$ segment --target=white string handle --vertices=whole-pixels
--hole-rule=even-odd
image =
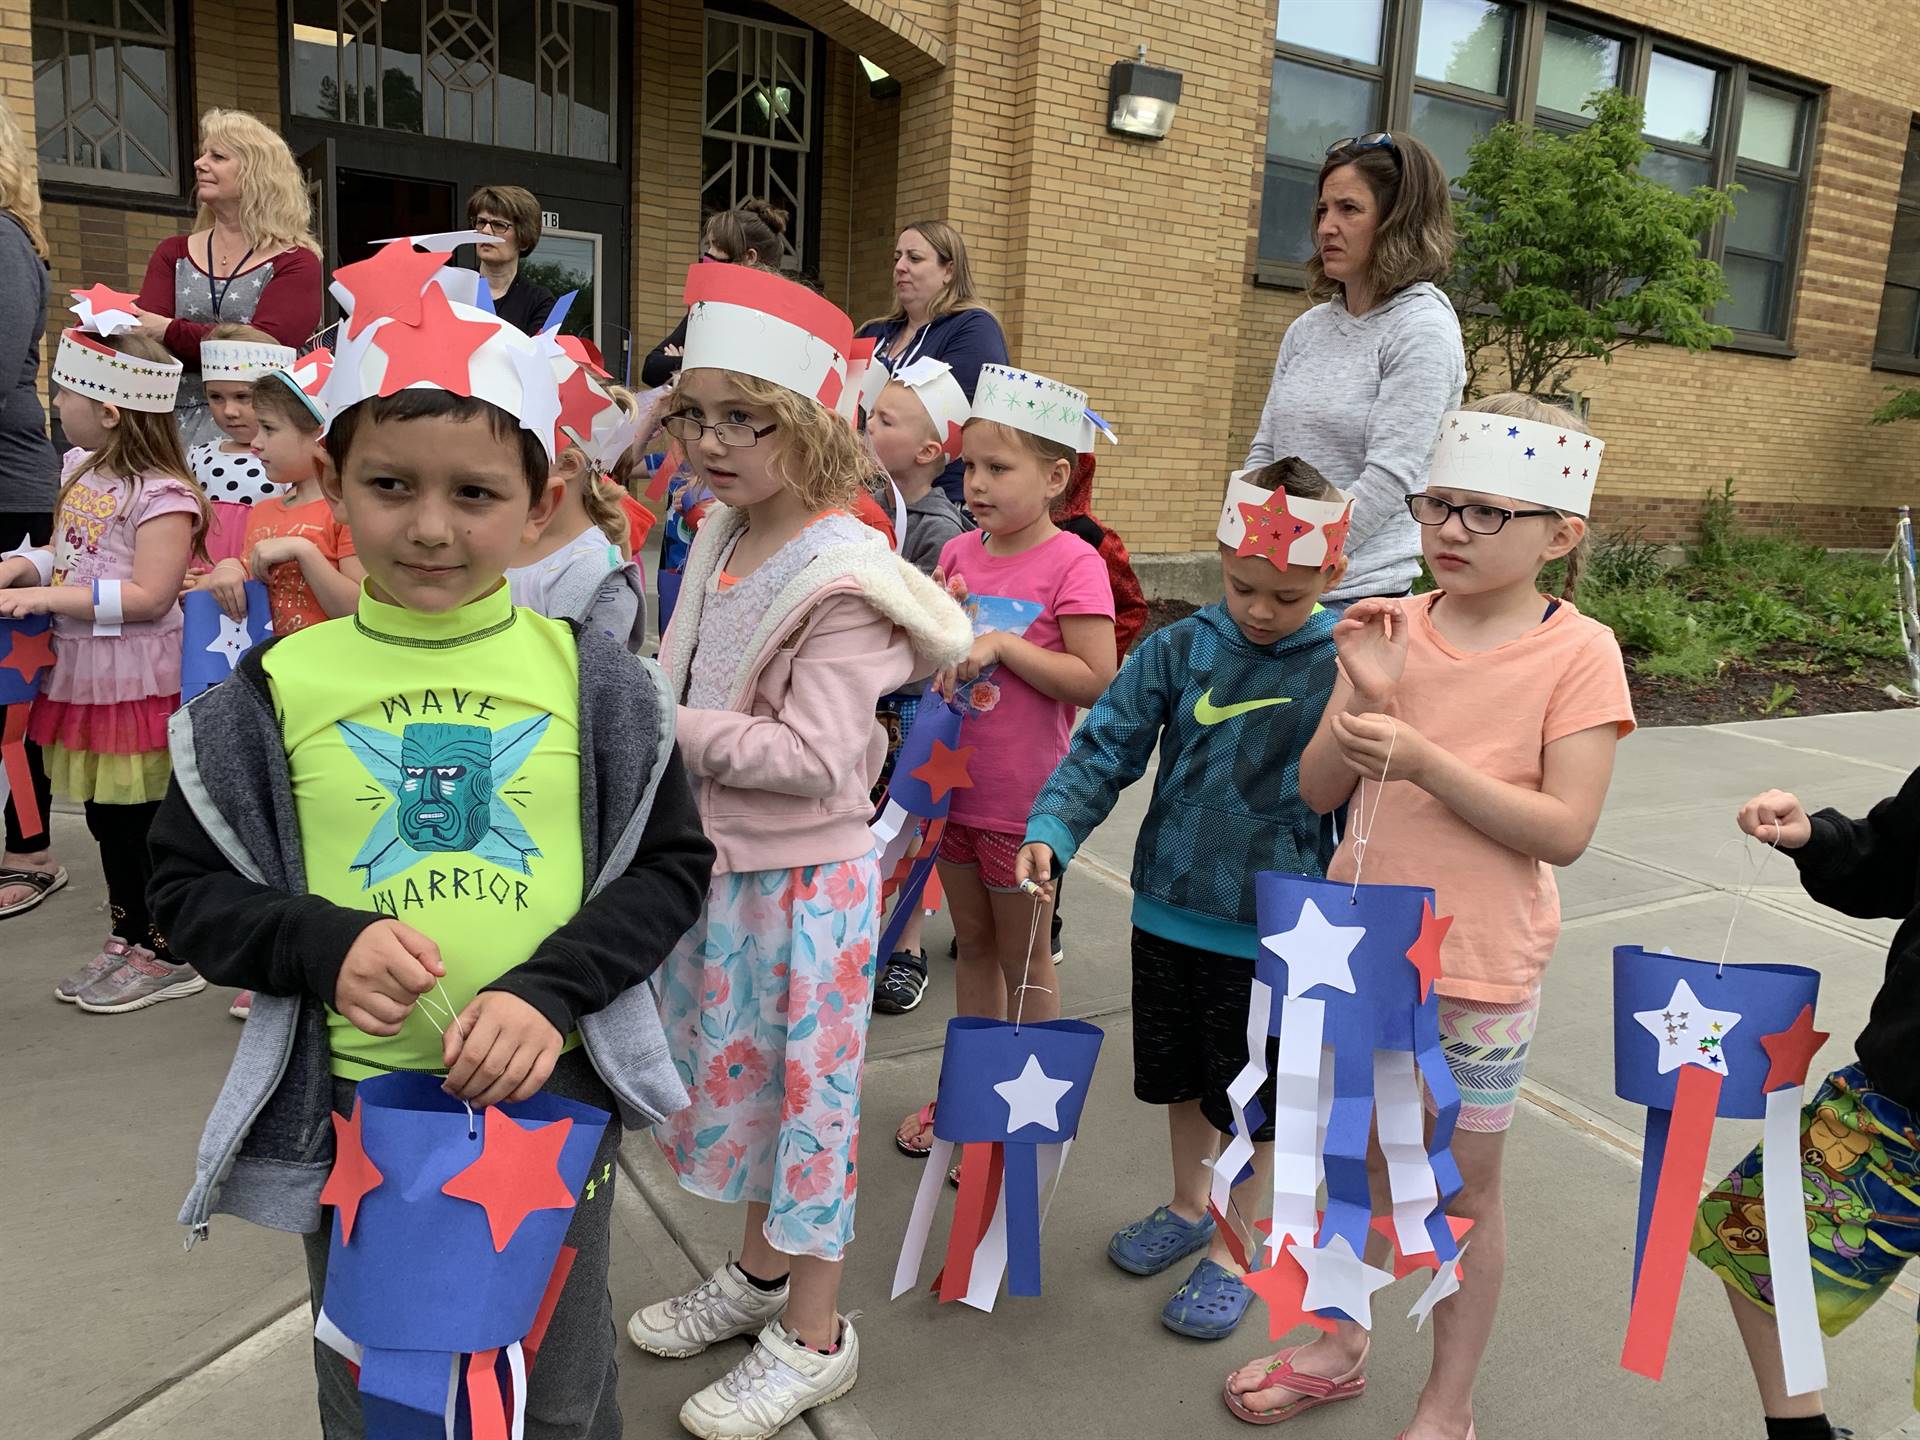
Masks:
[[[443,982],[437,982],[434,991],[423,994],[417,998],[416,1008],[429,1022],[444,1039],[448,1027],[458,1022],[458,1013],[445,992]],[[469,1140],[477,1138],[477,1130],[474,1113],[470,1104],[462,1098],[461,1102],[469,1119]],[[429,1002],[436,995],[448,1024],[443,1026],[436,1017],[434,1008]]]
[[[1390,720],[1391,727],[1388,751],[1383,764],[1380,780],[1375,783],[1373,806],[1370,814],[1366,808],[1366,781],[1363,777],[1357,783],[1354,803],[1349,827],[1352,834],[1355,863],[1355,874],[1350,895],[1350,904],[1357,904],[1357,892],[1360,884],[1366,849],[1376,824],[1380,805],[1390,770],[1392,753],[1397,742],[1397,724]]]
[[[1771,854],[1778,849],[1779,826],[1774,824],[1774,838],[1766,843],[1750,880],[1745,878],[1748,852],[1745,836],[1723,844],[1715,854],[1723,852],[1729,843],[1739,847],[1733,900],[1726,932],[1716,969],[1716,978],[1720,978],[1723,973],[1739,916],[1748,898],[1756,888]]]
[[[1015,1034],[1018,1034],[1023,1018],[1025,994],[1030,989],[1052,994],[1050,987],[1028,983],[1034,944],[1037,938],[1040,921],[1042,898],[1039,887],[1030,880],[1023,883],[1022,888],[1032,896],[1033,905],[1023,969],[1022,982],[1016,989],[1014,1023]]]

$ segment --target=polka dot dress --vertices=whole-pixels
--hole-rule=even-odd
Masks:
[[[249,506],[282,493],[285,487],[273,484],[268,478],[258,457],[249,452],[235,454],[222,451],[219,441],[193,447],[188,454],[190,470],[210,500],[219,503]]]

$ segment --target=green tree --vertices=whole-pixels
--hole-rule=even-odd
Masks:
[[[1455,208],[1461,238],[1449,290],[1461,320],[1468,368],[1468,394],[1478,395],[1487,372],[1505,370],[1510,388],[1537,394],[1564,383],[1566,366],[1659,339],[1697,352],[1732,338],[1729,330],[1708,320],[1707,312],[1730,294],[1719,266],[1701,255],[1699,241],[1718,220],[1732,214],[1734,187],[1677,193],[1637,169],[1649,146],[1642,138],[1643,103],[1616,90],[1596,93],[1592,123],[1568,135],[1504,122],[1472,146]]]

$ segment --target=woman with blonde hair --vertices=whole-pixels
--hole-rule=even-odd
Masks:
[[[1451,302],[1440,287],[1450,268],[1456,236],[1446,172],[1430,149],[1410,135],[1381,132],[1338,140],[1329,149],[1319,177],[1308,280],[1315,306],[1290,324],[1281,343],[1267,400],[1245,463],[1251,469],[1291,455],[1305,460],[1355,501],[1347,543],[1348,571],[1321,602],[1339,610],[1363,596],[1406,596],[1419,570],[1421,541],[1406,507],[1406,497],[1424,488],[1441,416],[1459,405],[1465,378],[1462,336]]]
[[[32,549],[48,544],[59,477],[58,462],[48,437],[38,386],[43,331],[49,296],[49,277],[34,156],[8,105],[0,100],[0,554],[25,544]],[[5,803],[5,848],[0,860],[0,918],[26,913],[66,883],[67,875],[54,858],[44,817],[31,832],[24,829],[14,803]],[[27,744],[28,768],[42,818],[49,814],[50,789],[38,745]]]
[[[922,358],[945,362],[971,401],[982,364],[1009,365],[1005,336],[995,316],[977,297],[964,239],[954,227],[940,220],[914,221],[899,232],[893,258],[894,310],[863,325],[857,334],[878,339],[875,358],[893,371]],[[956,458],[935,482],[956,505],[962,502],[962,463]]]
[[[249,324],[272,335],[279,343],[299,348],[310,338],[320,319],[322,282],[320,247],[310,231],[311,209],[305,181],[284,140],[251,114],[215,108],[204,113],[194,167],[199,210],[192,233],[164,240],[152,254],[138,298],[142,331],[166,346],[186,366],[175,411],[186,447],[217,440],[220,434],[207,409],[198,372],[200,342],[220,323]]]

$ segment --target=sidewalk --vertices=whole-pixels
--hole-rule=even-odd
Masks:
[[[315,1434],[302,1281],[292,1241],[222,1218],[207,1242],[183,1258],[173,1215],[189,1178],[193,1143],[238,1028],[215,993],[128,1017],[85,1017],[51,1001],[53,979],[85,958],[100,928],[98,866],[78,818],[62,817],[57,835],[75,884],[32,916],[0,927],[15,985],[0,1007],[12,1044],[0,1058],[0,1085],[14,1103],[0,1201],[13,1223],[0,1263],[0,1324],[13,1350],[0,1390],[9,1432],[40,1437],[224,1437]],[[1610,947],[1628,941],[1713,957],[1725,938],[1736,869],[1732,807],[1767,784],[1857,813],[1898,786],[1920,753],[1920,715],[1888,713],[1643,732],[1626,743],[1596,845],[1561,879],[1567,926],[1553,969],[1527,1092],[1509,1147],[1511,1258],[1500,1323],[1482,1376],[1479,1433],[1490,1440],[1607,1433],[1751,1440],[1761,1431],[1726,1305],[1704,1271],[1688,1277],[1666,1381],[1657,1386],[1620,1370],[1642,1115],[1611,1094]],[[850,1261],[844,1305],[861,1312],[864,1377],[850,1397],[789,1429],[837,1440],[908,1440],[956,1428],[975,1438],[1245,1435],[1216,1398],[1225,1371],[1268,1347],[1259,1306],[1234,1341],[1206,1346],[1166,1334],[1157,1311],[1184,1271],[1141,1282],[1104,1259],[1107,1235],[1165,1198],[1165,1146],[1158,1118],[1132,1099],[1125,881],[1145,784],[1083,850],[1066,891],[1066,1009],[1103,1025],[1108,1041],[1043,1246],[1047,1294],[984,1315],[917,1294],[890,1303],[885,1296],[919,1168],[889,1143],[897,1118],[933,1093],[952,971],[936,958],[928,1002],[910,1017],[875,1017],[866,1080],[860,1240]],[[1730,958],[1806,962],[1824,970],[1820,1023],[1835,1036],[1817,1064],[1843,1063],[1877,984],[1890,924],[1855,922],[1810,905],[1776,856],[1742,915]],[[680,1193],[644,1136],[628,1139],[612,1280],[617,1312],[687,1284],[738,1245],[739,1216]],[[1864,1440],[1910,1434],[1915,1291],[1904,1284],[1830,1349],[1830,1411]],[[1428,1344],[1403,1317],[1419,1282],[1407,1280],[1379,1297],[1370,1397],[1301,1422],[1314,1437],[1374,1440],[1397,1432],[1424,1377]],[[740,1354],[737,1344],[684,1363],[623,1352],[621,1394],[629,1436],[673,1436],[678,1402]],[[1757,1125],[1723,1122],[1711,1163],[1722,1168],[1756,1139]],[[928,950],[944,954],[946,927],[934,924]]]

